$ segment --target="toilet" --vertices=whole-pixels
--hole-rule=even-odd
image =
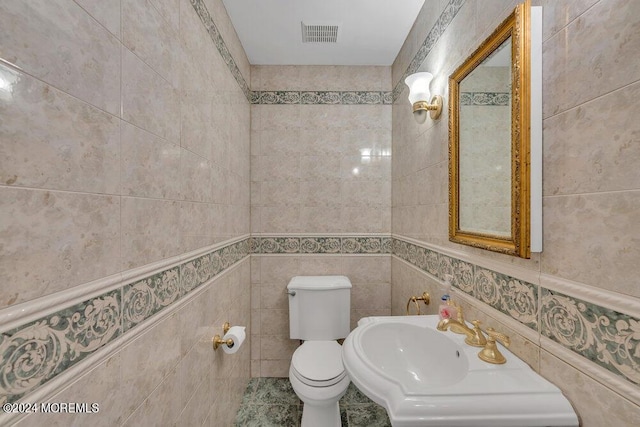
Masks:
[[[345,394],[350,381],[342,362],[342,347],[336,340],[346,337],[350,331],[350,298],[351,282],[346,276],[297,276],[292,278],[287,287],[289,298],[290,338],[304,340],[303,344],[294,352],[289,372],[289,377],[292,387],[297,395],[304,403],[301,427],[340,427],[341,423],[338,400]]]

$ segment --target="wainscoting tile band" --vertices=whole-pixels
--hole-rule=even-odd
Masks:
[[[306,105],[388,105],[392,104],[392,92],[376,91],[253,91],[251,104],[272,105],[297,104]]]
[[[155,314],[166,309],[181,298],[251,254],[249,238],[245,239],[220,248],[132,283],[123,282],[121,287],[85,301],[70,306],[36,320],[3,332],[0,336],[0,403],[14,402],[42,385]]]
[[[461,291],[488,305],[546,337],[636,386],[640,384],[640,319],[626,314],[518,279],[438,252],[397,238],[393,238],[393,255],[442,281],[448,273],[453,276],[452,285]]]
[[[374,237],[370,236],[356,237],[326,236],[328,237],[304,237],[289,236],[285,237],[251,237],[251,248],[253,254],[391,254],[391,237]]]
[[[548,290],[543,288],[541,298],[541,334],[545,336],[611,372],[621,376],[635,385],[640,385],[640,320],[619,312],[598,306],[594,304],[553,291]]]

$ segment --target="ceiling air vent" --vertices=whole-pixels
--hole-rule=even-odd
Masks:
[[[303,43],[337,43],[338,25],[320,25],[312,24],[308,25],[301,21],[302,31],[302,39]]]

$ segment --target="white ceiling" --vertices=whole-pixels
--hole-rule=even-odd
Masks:
[[[380,65],[387,66],[393,63],[425,0],[223,0],[230,17],[251,64],[258,65]],[[302,43],[301,21],[306,24],[339,25],[338,43]]]

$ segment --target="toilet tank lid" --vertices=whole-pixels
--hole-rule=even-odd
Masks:
[[[346,288],[351,288],[352,286],[350,280],[345,276],[295,276],[290,281],[287,287],[288,290],[302,289],[307,290],[337,289]]]

